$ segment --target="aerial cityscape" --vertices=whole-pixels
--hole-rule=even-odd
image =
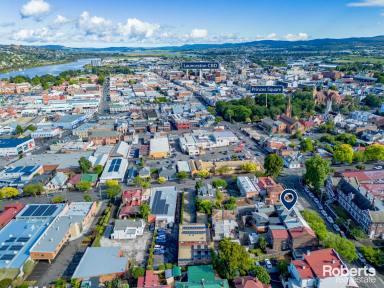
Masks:
[[[384,0],[333,0],[316,1],[292,0],[224,1],[122,0],[65,0],[1,0],[0,13],[0,288],[16,287],[203,288],[384,288]]]

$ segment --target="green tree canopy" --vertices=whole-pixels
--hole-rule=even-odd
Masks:
[[[316,191],[319,191],[322,186],[323,186],[325,181],[331,170],[330,171],[330,166],[328,161],[324,159],[319,155],[315,155],[309,159],[305,162],[306,172],[304,176],[304,178],[307,182],[308,183],[314,187]]]
[[[367,161],[384,161],[384,145],[380,144],[373,144],[369,146],[368,146],[365,151],[365,157]]]
[[[92,164],[89,160],[84,157],[81,157],[79,160],[79,164],[80,168],[83,173],[87,173],[92,166]]]
[[[352,163],[354,154],[353,148],[348,144],[340,144],[342,145],[337,145],[334,150],[333,157],[336,162],[343,163]]]
[[[32,196],[40,195],[44,190],[44,187],[42,183],[31,183],[24,186],[23,191],[25,195]]]
[[[253,266],[253,261],[249,254],[242,245],[231,241],[226,238],[219,242],[218,248],[217,252],[213,252],[213,262],[215,269],[219,273],[221,277],[227,279],[232,280],[238,276],[242,276],[247,275],[248,272],[252,270]]]
[[[283,168],[284,164],[283,160],[280,156],[275,153],[273,154],[269,154],[264,160],[264,168],[266,172],[266,174],[272,176],[277,177],[281,172]]]

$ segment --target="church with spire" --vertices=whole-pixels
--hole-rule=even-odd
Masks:
[[[282,133],[294,134],[298,132],[302,132],[304,131],[304,127],[299,121],[292,117],[292,112],[291,95],[288,96],[288,101],[285,113],[280,115],[277,120],[281,122],[280,126],[282,131],[279,132]]]

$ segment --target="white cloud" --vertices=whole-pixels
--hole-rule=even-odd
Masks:
[[[136,18],[130,18],[124,23],[118,23],[118,33],[119,33],[124,36],[135,37],[139,37],[137,38],[143,37],[147,38],[151,37],[159,30],[160,26],[160,25],[142,21]]]
[[[110,32],[111,25],[112,25],[111,21],[99,16],[91,16],[89,12],[85,11],[80,15],[80,16],[78,20],[78,27],[83,30],[86,34],[92,34],[99,35],[99,36],[108,34],[108,32]]]
[[[22,29],[13,34],[13,39],[17,41],[31,42],[35,42],[43,40],[46,40],[50,35],[51,37],[51,31],[45,27],[36,30],[32,29]]]
[[[290,41],[307,40],[309,37],[307,33],[300,33],[296,34],[287,34],[285,37],[286,40]]]
[[[24,17],[38,17],[49,12],[50,10],[50,5],[49,3],[44,1],[45,0],[30,0],[30,1],[23,5],[20,11],[20,14]]]
[[[60,15],[57,15],[57,16],[54,21],[55,24],[63,24],[69,22],[69,19],[64,16]]]
[[[195,28],[197,29],[193,29],[190,34],[190,38],[196,39],[201,38],[207,38],[208,36],[208,30],[206,29],[199,29]]]
[[[384,0],[362,0],[358,2],[352,2],[347,4],[348,6],[353,7],[384,7]]]

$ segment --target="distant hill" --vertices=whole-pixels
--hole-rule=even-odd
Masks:
[[[380,47],[384,47],[384,35],[380,36],[370,37],[359,37],[336,39],[329,38],[297,41],[275,40],[264,40],[248,42],[216,44],[190,44],[179,46],[173,46],[153,47],[149,48],[145,47],[117,47],[95,48],[74,48],[57,45],[52,45],[40,46],[38,47],[54,50],[70,50],[74,52],[109,53],[124,53],[135,51],[151,51],[155,50],[162,51],[182,51],[220,48],[253,47],[280,48],[292,49],[294,48],[327,49],[331,48],[336,49],[348,49],[359,48]]]

